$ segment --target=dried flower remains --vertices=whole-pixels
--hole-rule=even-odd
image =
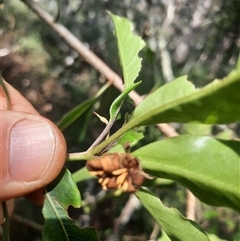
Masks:
[[[126,192],[133,192],[137,191],[142,184],[144,180],[147,175],[142,169],[139,160],[135,157],[132,156],[128,153],[108,153],[87,162],[87,168],[91,174],[99,178],[99,182],[105,190],[108,189],[121,189]]]

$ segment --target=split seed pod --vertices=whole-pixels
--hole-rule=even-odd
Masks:
[[[131,156],[129,153],[108,153],[87,162],[87,168],[91,174],[99,178],[99,183],[102,185],[103,189],[121,189],[126,192],[133,192],[137,191],[142,184],[146,176],[141,167],[139,160],[135,157]]]

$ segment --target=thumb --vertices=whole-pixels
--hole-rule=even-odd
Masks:
[[[15,197],[25,195],[47,185],[49,183],[59,174],[64,164],[66,156],[66,145],[63,136],[56,126],[51,122],[43,117],[22,112],[1,110],[0,113],[0,175],[0,200],[6,200]]]

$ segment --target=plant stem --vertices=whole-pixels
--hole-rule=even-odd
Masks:
[[[109,132],[115,121],[118,115],[123,102],[122,102],[116,112],[112,119],[110,120],[102,132],[99,136],[89,148],[87,151],[91,150],[93,148],[98,145]]]
[[[85,152],[73,153],[69,153],[67,159],[69,161],[88,160],[92,158],[96,153],[98,153],[106,147],[122,136],[126,132],[134,127],[135,122],[129,122],[116,132],[112,135],[109,138],[93,148]]]
[[[89,159],[89,156],[87,152],[80,152],[76,153],[68,153],[67,156],[66,160],[69,161],[76,161],[85,160]]]

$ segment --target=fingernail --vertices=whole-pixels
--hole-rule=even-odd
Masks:
[[[9,173],[12,179],[17,181],[28,182],[36,181],[42,177],[48,169],[50,165],[53,158],[55,146],[55,137],[49,125],[43,121],[38,121],[29,119],[25,119],[16,123],[12,128],[10,136],[10,162]]]

